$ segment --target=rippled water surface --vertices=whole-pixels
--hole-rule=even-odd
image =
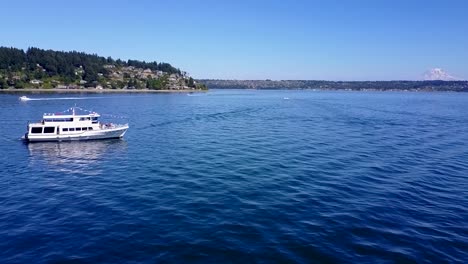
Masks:
[[[0,191],[0,263],[51,263],[71,261],[78,263],[234,262],[361,263],[468,263],[468,94],[444,93],[381,93],[290,91],[214,91],[202,94],[78,95],[82,100],[43,100],[20,102],[17,95],[0,94]],[[64,143],[43,143],[25,144],[18,140],[23,135],[27,123],[41,118],[42,113],[64,110],[76,103],[82,107],[103,113],[103,119],[116,123],[129,122],[130,129],[123,140]],[[36,94],[29,97],[54,99],[70,96]]]

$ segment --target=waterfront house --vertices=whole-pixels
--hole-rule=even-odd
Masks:
[[[39,80],[33,79],[35,80],[31,80],[30,83],[33,84],[42,84],[43,82]]]

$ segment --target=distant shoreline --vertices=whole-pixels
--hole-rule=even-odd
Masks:
[[[160,90],[138,89],[80,89],[53,89],[28,88],[24,89],[0,89],[0,93],[183,93],[202,92],[206,92],[206,90],[194,90],[190,89],[174,90]]]
[[[313,80],[282,80],[278,81],[266,80],[225,80],[199,79],[196,81],[206,85],[207,87],[219,89],[308,89],[325,90],[348,91],[415,91],[432,92],[439,91],[468,92],[468,81],[335,81]]]

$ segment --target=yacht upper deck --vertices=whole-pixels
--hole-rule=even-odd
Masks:
[[[43,124],[47,123],[48,124],[68,122],[80,122],[78,123],[85,122],[91,124],[98,124],[98,118],[101,116],[97,113],[75,107],[73,107],[63,112],[57,113],[44,113],[41,121],[36,124]],[[77,114],[75,108],[81,110],[89,112],[85,114]]]

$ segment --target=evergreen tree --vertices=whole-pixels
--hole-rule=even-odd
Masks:
[[[8,85],[5,79],[3,78],[1,78],[0,81],[0,89],[7,89],[8,87]]]
[[[188,81],[188,86],[191,87],[195,87],[195,85],[194,81],[192,77],[190,77]]]
[[[20,89],[24,88],[25,86],[24,82],[20,80],[19,80],[15,82],[15,88]]]

